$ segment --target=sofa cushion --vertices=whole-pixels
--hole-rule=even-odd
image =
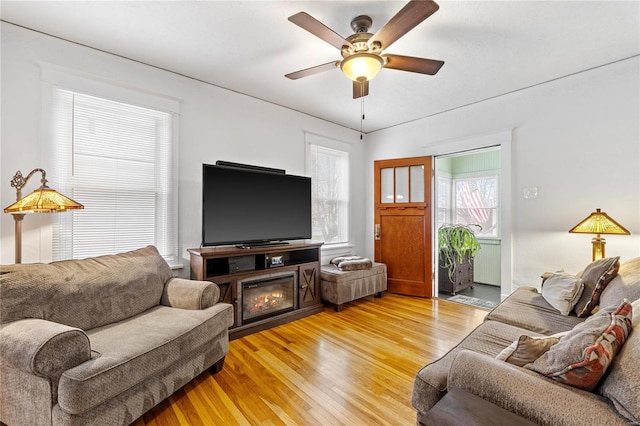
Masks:
[[[611,400],[618,412],[634,424],[640,424],[640,331],[636,329],[630,333],[627,341],[613,361],[607,375],[600,386],[599,393]],[[633,318],[640,317],[640,309],[634,310]]]
[[[520,287],[509,296],[486,316],[486,320],[493,320],[502,322],[545,335],[549,335],[569,330],[585,320],[574,316],[563,316],[544,299],[540,293],[533,287]],[[527,332],[521,334],[531,334]]]
[[[420,412],[425,412],[433,406],[446,392],[448,374],[454,359],[461,350],[467,349],[479,353],[494,357],[523,334],[542,337],[541,335],[504,323],[493,321],[486,321],[481,324],[463,340],[438,360],[425,366],[416,374],[412,396],[412,405]]]
[[[103,256],[88,259],[53,262],[49,264],[24,264],[4,266],[0,269],[0,290],[2,294],[2,302],[0,306],[0,319],[2,323],[28,318],[38,318],[86,330],[122,320],[140,313],[160,303],[164,285],[172,276],[171,269],[152,245],[142,249],[120,254]]]
[[[93,408],[150,377],[156,375],[167,367],[178,361],[203,345],[210,344],[212,339],[221,333],[226,333],[233,322],[233,310],[230,304],[217,304],[205,310],[187,310],[158,306],[127,320],[97,328],[87,332],[93,350],[99,353],[97,357],[65,372],[61,377],[58,389],[58,402],[63,411],[72,414],[80,414]]]
[[[611,362],[624,343],[631,329],[631,319],[632,311],[631,304],[624,302],[618,306],[612,306],[601,309],[598,313],[577,326],[534,362],[524,367],[540,373],[562,383],[583,389],[592,390],[604,375]]]
[[[558,273],[554,273],[543,281],[542,286],[541,293],[545,300],[552,306],[559,311],[561,315],[567,316],[571,312],[583,293],[584,284],[582,279],[573,275],[562,272]]]
[[[631,302],[640,299],[640,257],[637,257],[621,264],[617,275],[608,285],[602,293],[600,299],[600,306],[605,306],[616,305],[626,298]]]
[[[629,426],[628,422],[614,411],[610,401],[600,395],[565,385],[544,377],[534,372],[469,351],[460,351],[454,360],[448,380],[449,388],[458,387],[529,420],[539,425],[554,426]],[[486,424],[509,426],[518,426],[518,423],[503,423],[495,422]]]
[[[584,284],[584,291],[575,306],[575,312],[578,317],[585,317],[591,314],[594,308],[598,305],[601,294],[609,283],[617,274],[620,266],[619,257],[611,257],[596,260],[586,267],[579,275],[582,279]]]

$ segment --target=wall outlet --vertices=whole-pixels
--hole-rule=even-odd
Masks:
[[[528,188],[524,188],[524,192],[523,190],[525,200],[526,199],[534,199],[538,198],[538,188],[536,187],[530,187]]]

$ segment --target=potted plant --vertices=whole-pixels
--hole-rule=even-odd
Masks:
[[[455,294],[455,292],[473,286],[473,258],[481,246],[472,227],[478,228],[478,231],[482,229],[480,225],[474,224],[469,225],[457,224],[446,224],[441,226],[438,230],[439,264],[439,289]]]

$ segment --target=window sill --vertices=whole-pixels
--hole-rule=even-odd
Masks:
[[[345,243],[323,244],[321,248],[322,251],[325,252],[340,251],[353,249],[353,244],[347,242]]]
[[[501,244],[501,239],[499,238],[485,238],[479,237],[478,240],[481,244],[492,245],[497,245]]]
[[[321,264],[328,264],[332,258],[339,256],[354,255],[354,248],[353,244],[349,243],[338,243],[334,244],[324,245],[321,248]]]

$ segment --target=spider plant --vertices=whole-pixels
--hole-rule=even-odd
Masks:
[[[442,266],[448,270],[449,279],[453,282],[454,276],[455,266],[464,262],[466,258],[472,259],[477,251],[482,248],[472,228],[470,227],[477,227],[479,232],[483,227],[477,224],[464,225],[460,224],[444,224],[438,230],[438,244],[440,255],[440,259]]]

